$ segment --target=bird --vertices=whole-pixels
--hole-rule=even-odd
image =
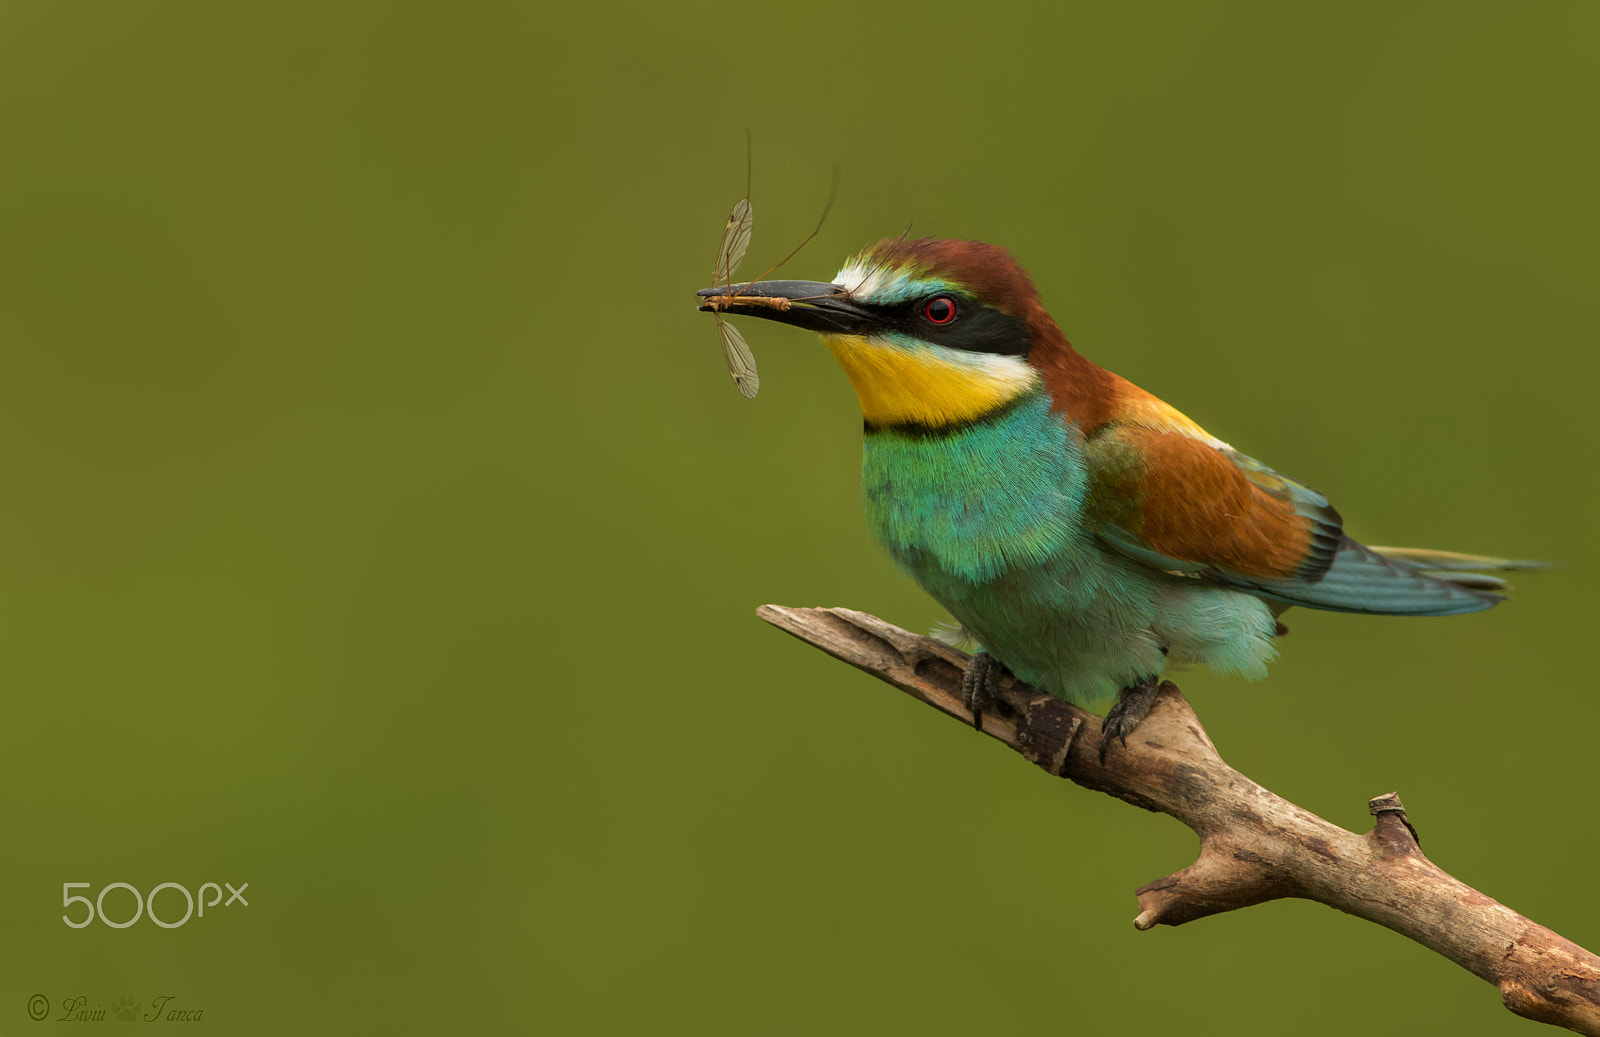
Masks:
[[[1195,663],[1255,680],[1264,676],[1286,629],[1277,618],[1290,607],[1385,615],[1440,616],[1482,611],[1504,599],[1505,581],[1490,572],[1538,564],[1444,551],[1367,546],[1345,534],[1343,519],[1323,494],[1232,448],[1164,401],[1079,354],[1050,316],[1032,279],[1008,250],[978,241],[900,236],[884,239],[851,257],[831,282],[775,280],[716,286],[699,291],[699,309],[758,317],[817,332],[856,390],[863,416],[862,498],[871,534],[901,569],[947,610],[979,647],[963,675],[962,695],[976,722],[993,706],[1000,666],[1040,690],[1104,716],[1099,754],[1126,740],[1152,708],[1167,667]]]

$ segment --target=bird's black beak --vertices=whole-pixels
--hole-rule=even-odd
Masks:
[[[751,315],[819,332],[833,334],[864,334],[879,321],[872,311],[856,303],[844,287],[837,284],[803,281],[760,281],[702,289],[697,294],[702,300],[699,310]]]

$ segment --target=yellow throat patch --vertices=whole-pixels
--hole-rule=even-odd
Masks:
[[[857,336],[825,335],[821,336],[857,391],[865,420],[872,425],[913,424],[938,427],[969,422],[1005,404],[1040,384],[1037,375],[1023,358],[982,353],[959,353],[928,346],[912,350]]]

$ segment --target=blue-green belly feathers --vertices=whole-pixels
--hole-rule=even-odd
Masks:
[[[1046,691],[1096,710],[1111,701],[1120,689],[1161,671],[1169,661],[1195,661],[1257,677],[1273,653],[1273,618],[1264,603],[1247,594],[1156,571],[1101,546],[1083,515],[1089,486],[1079,431],[1053,412],[1042,392],[1028,392],[982,420],[939,431],[880,429],[867,433],[862,482],[869,528],[902,567],[1018,677]]]

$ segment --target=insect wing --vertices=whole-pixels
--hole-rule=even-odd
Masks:
[[[747,197],[737,202],[730,213],[725,229],[718,260],[717,278],[725,283],[729,282],[749,248],[753,227],[753,209]]]
[[[737,329],[718,315],[717,324],[729,372],[741,394],[748,399],[756,397],[759,390],[759,377],[752,352]]]

